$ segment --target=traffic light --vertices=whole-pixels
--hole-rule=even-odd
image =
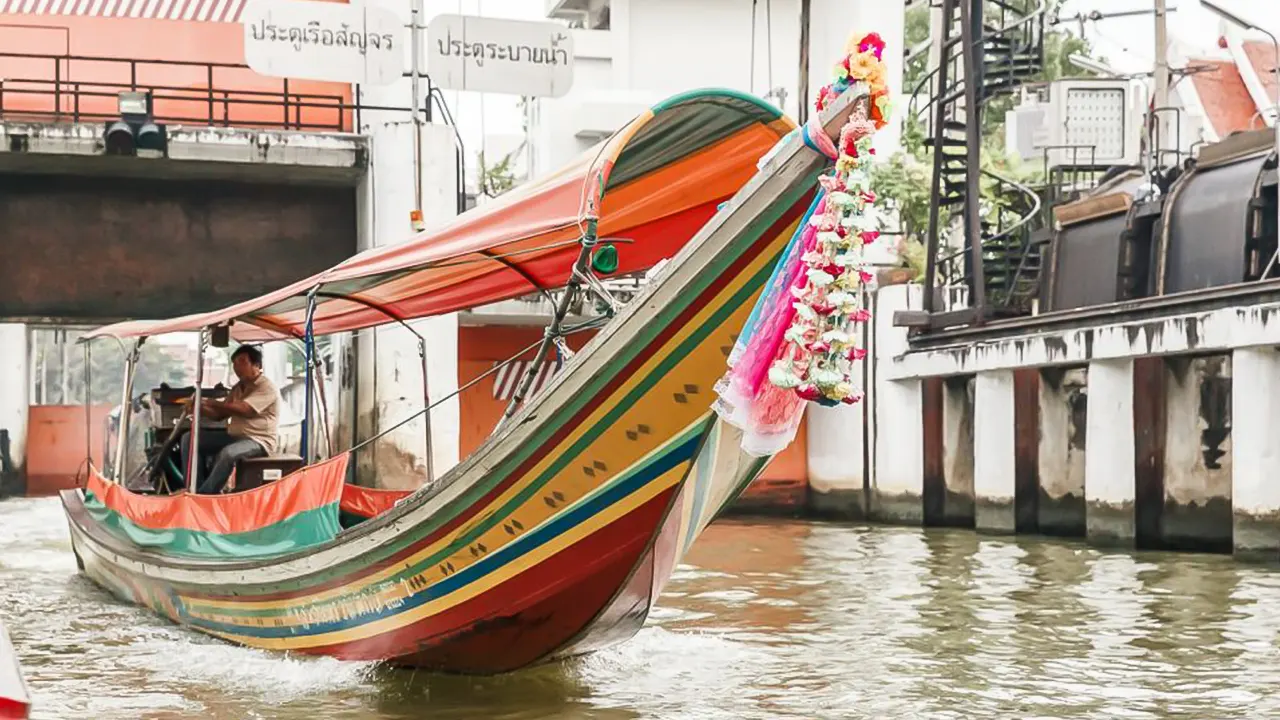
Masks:
[[[119,105],[120,119],[108,121],[105,126],[104,137],[105,152],[109,155],[136,155],[138,150],[149,150],[163,152],[167,149],[167,135],[165,126],[157,124],[153,121],[152,96],[148,91],[126,91],[119,94]]]

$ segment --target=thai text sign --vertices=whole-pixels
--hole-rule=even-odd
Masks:
[[[573,78],[573,40],[568,28],[554,23],[511,20],[446,14],[437,16],[428,24],[426,51],[427,71],[434,85],[445,89],[503,93],[535,97],[560,97],[569,91]]]
[[[268,76],[378,85],[391,84],[404,75],[407,46],[404,39],[406,22],[388,9],[309,0],[253,0],[242,14],[246,62],[253,70]]]

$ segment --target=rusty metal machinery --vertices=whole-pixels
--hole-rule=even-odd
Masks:
[[[1134,195],[1147,179],[1139,169],[1130,169],[1123,172],[1094,189],[1086,198],[1054,207],[1054,227],[1048,250],[1048,266],[1041,292],[1040,307],[1041,311],[1057,311],[1099,305],[1133,297],[1132,284],[1126,280],[1136,274],[1144,274],[1145,261],[1131,250],[1133,231],[1142,227],[1143,219],[1151,214],[1141,212],[1143,205],[1134,203]]]
[[[1175,183],[1165,201],[1155,241],[1149,290],[1155,296],[1223,286],[1261,279],[1276,249],[1276,158],[1271,130],[1238,133],[1202,150],[1193,166]],[[1280,269],[1272,266],[1268,277],[1280,276]]]

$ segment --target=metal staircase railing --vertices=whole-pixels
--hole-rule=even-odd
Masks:
[[[911,96],[908,113],[913,120],[927,119],[933,163],[926,286],[933,286],[939,279],[946,285],[968,286],[971,307],[968,322],[980,322],[990,316],[1027,313],[1039,283],[1039,246],[1032,240],[1035,221],[1042,218],[1044,205],[1037,191],[1023,184],[981,167],[981,112],[990,100],[1016,91],[1043,68],[1046,0],[936,0],[943,15],[937,65],[919,81]],[[950,235],[957,219],[962,220],[963,239],[956,250],[945,249],[944,236]],[[933,86],[926,103],[920,105],[921,92],[928,83]],[[933,293],[925,293],[925,311],[933,313]],[[983,200],[982,183],[987,182],[987,195],[995,200]]]

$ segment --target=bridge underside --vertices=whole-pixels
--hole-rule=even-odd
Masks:
[[[336,264],[356,252],[357,224],[355,192],[351,187],[266,184],[207,179],[187,180],[5,173],[0,182],[0,319],[103,321],[133,317],[165,317],[206,310],[256,296]]]

